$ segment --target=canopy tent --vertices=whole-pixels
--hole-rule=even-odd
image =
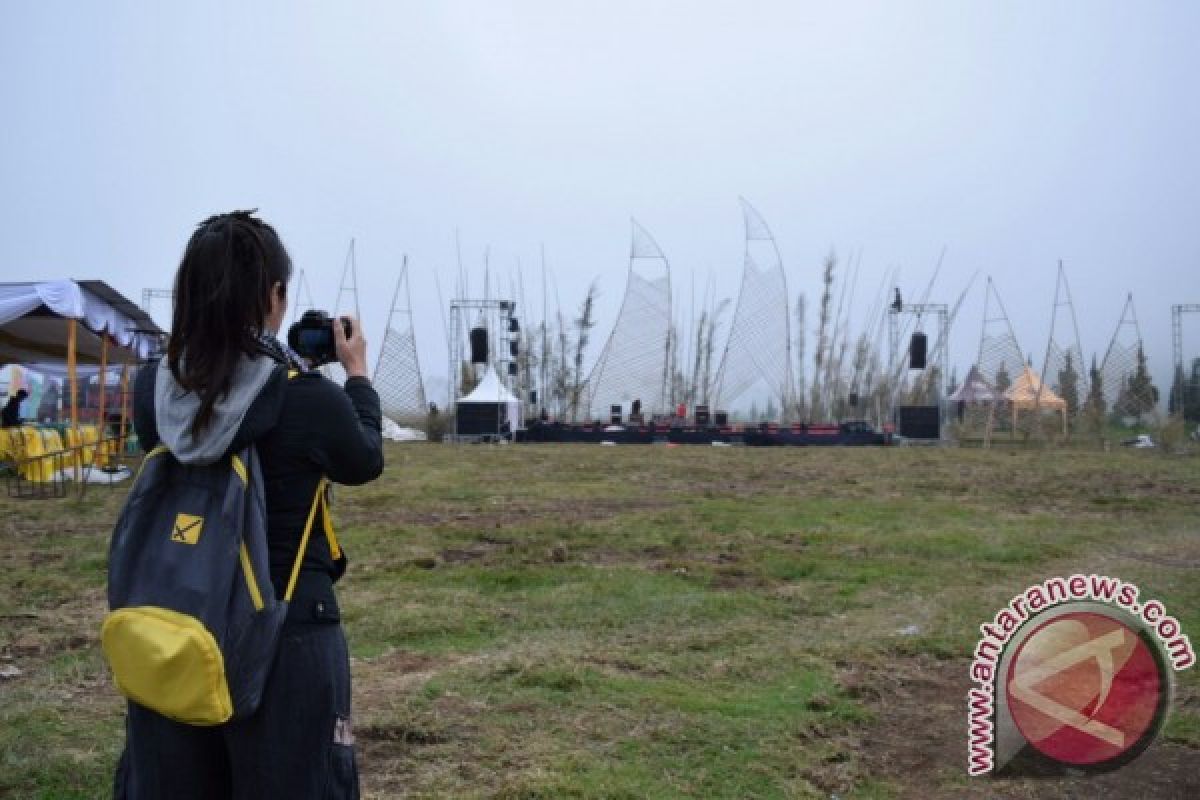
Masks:
[[[109,340],[107,360],[125,362],[146,359],[154,350],[161,330],[146,313],[102,281],[80,281],[63,280],[35,283],[0,283],[0,363],[32,364],[38,362],[67,361],[71,327],[76,327],[75,356],[78,363],[100,364],[105,358],[105,337]]]
[[[1067,433],[1067,402],[1049,388],[1044,386],[1041,380],[1027,364],[1009,389],[1004,392],[1004,398],[1011,404],[1014,429],[1018,412],[1022,410],[1036,411],[1041,410],[1057,411],[1062,415],[1063,433]]]
[[[60,281],[0,283],[0,364],[40,365],[39,371],[48,370],[47,364],[60,363],[65,365],[72,429],[78,425],[78,367],[80,363],[98,365],[98,381],[108,384],[107,370],[110,365],[127,365],[145,359],[153,353],[163,332],[145,312],[103,281]],[[105,393],[101,392],[97,419],[105,419]],[[124,384],[128,373],[126,369],[121,377]]]
[[[966,405],[982,405],[994,403],[996,399],[996,393],[992,387],[983,377],[977,365],[972,366],[964,382],[948,399],[951,403],[962,403]]]
[[[456,415],[456,432],[465,435],[489,435],[506,433],[514,430],[520,425],[520,402],[502,383],[492,367],[487,366],[479,383],[470,393],[458,400]]]

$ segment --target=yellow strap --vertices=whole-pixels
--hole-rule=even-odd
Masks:
[[[243,539],[240,546],[240,559],[246,582],[255,610],[259,611],[263,609],[264,605],[260,590],[255,577],[250,557]]]
[[[332,558],[336,561],[342,559],[342,553],[335,533],[333,527],[326,492],[322,491],[320,500],[322,513],[324,530]]]
[[[246,467],[244,463],[237,454],[234,454],[231,459],[231,463],[232,467],[242,481],[244,489],[248,487],[248,475]]]
[[[164,445],[160,444],[148,452],[139,466],[138,471],[134,478],[134,484],[140,476],[146,464],[152,457],[169,452],[168,448]]]
[[[284,602],[290,602],[297,582],[308,541],[316,515],[319,506],[323,505],[324,490],[328,480],[323,476],[318,483],[311,508],[307,518],[290,577],[284,596]]]

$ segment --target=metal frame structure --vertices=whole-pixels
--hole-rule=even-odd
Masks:
[[[769,390],[778,396],[782,417],[785,422],[790,413],[794,396],[790,315],[786,277],[778,245],[764,219],[744,198],[739,198],[743,213],[745,240],[742,280],[731,326],[717,374],[715,395],[717,408],[725,408],[757,384],[765,382]],[[754,258],[753,242],[769,243],[769,249],[759,247],[759,259]],[[761,270],[758,262],[764,255],[768,261]],[[778,330],[780,317],[783,330]]]
[[[905,371],[896,364],[900,359],[900,316],[911,316],[916,318],[913,333],[921,332],[921,319],[927,315],[936,317],[938,333],[930,352],[932,356],[922,372],[922,376],[934,367],[938,367],[937,400],[939,406],[944,399],[947,379],[946,368],[948,361],[948,344],[950,320],[950,310],[947,303],[920,303],[906,304],[902,303],[897,304],[893,303],[888,309],[888,326],[889,346],[893,367],[892,414],[894,418],[895,399],[903,383],[898,377]]]
[[[428,407],[416,345],[415,332],[412,315],[410,285],[408,279],[408,258],[405,254],[395,288],[387,321],[387,326],[374,373],[373,383],[379,391],[383,413],[396,422],[411,422],[426,415]],[[403,308],[399,306],[401,286],[405,288]]]
[[[1132,293],[1129,293],[1120,318],[1110,342],[1101,366],[1101,373],[1106,404],[1110,412],[1121,412],[1120,404],[1129,375],[1136,374],[1137,365],[1136,361],[1138,352],[1145,358],[1144,342],[1134,306]],[[1122,334],[1131,330],[1134,340],[1128,344],[1122,342]],[[1132,398],[1136,403],[1143,404],[1152,398]]]
[[[1173,370],[1172,381],[1175,394],[1175,407],[1182,417],[1184,411],[1185,385],[1187,378],[1184,368],[1183,335],[1183,314],[1188,313],[1200,313],[1200,304],[1173,304],[1171,308],[1172,340],[1173,354]]]
[[[359,307],[357,283],[355,239],[351,238],[344,265],[336,301],[332,310],[332,315],[336,318],[344,311],[343,299],[347,293],[351,296],[355,319],[361,324],[361,315]],[[340,385],[345,382],[346,376],[344,368],[337,362],[325,365],[320,368],[324,375]]]
[[[515,319],[516,302],[509,300],[492,299],[456,298],[450,301],[450,359],[448,372],[452,399],[456,407],[462,393],[461,371],[463,363],[470,363],[469,359],[463,359],[468,349],[466,338],[472,326],[469,317],[475,316],[488,332],[488,353],[485,368],[492,369],[494,365],[519,363],[510,353],[510,342],[519,341],[519,331],[512,332],[510,320]],[[499,372],[500,383],[517,397],[521,416],[511,428],[514,436],[517,427],[523,424],[527,399],[518,391],[514,391],[514,385],[518,383],[509,375],[507,367]],[[456,426],[455,439],[462,439],[458,435]],[[502,340],[504,348],[496,347]]]
[[[585,407],[590,418],[606,418],[609,406],[629,395],[630,400],[643,399],[643,410],[652,414],[666,411],[670,381],[672,311],[670,264],[657,242],[636,220],[631,220],[632,231],[627,283],[620,310],[606,343],[587,380]],[[651,279],[641,276],[635,269],[636,261],[661,261],[665,276]],[[653,380],[658,382],[657,396],[649,400],[643,396]],[[661,291],[665,308],[655,307],[656,297],[650,296]],[[661,324],[661,330],[642,331],[641,327]],[[661,370],[657,365],[661,358]]]
[[[1048,376],[1056,382],[1068,356],[1073,360],[1078,382],[1076,393],[1076,407],[1073,411],[1068,408],[1068,413],[1076,414],[1082,409],[1083,401],[1088,395],[1088,377],[1082,351],[1073,301],[1061,259],[1058,263],[1058,268],[1050,331],[1037,394],[1036,405],[1040,408],[1042,395]],[[1070,333],[1074,335],[1074,344],[1068,343],[1066,347],[1059,346],[1055,336],[1060,308],[1069,311],[1071,327]],[[1059,386],[1060,395],[1063,389]]]

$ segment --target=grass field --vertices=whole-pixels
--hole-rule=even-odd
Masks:
[[[335,514],[352,561],[340,590],[354,662],[356,729],[365,794],[370,797],[611,798],[1200,797],[1200,669],[1181,673],[1169,727],[1150,751],[1118,773],[1086,780],[1003,781],[966,779],[965,696],[977,627],[1025,586],[1054,575],[1096,571],[1138,582],[1146,596],[1159,597],[1200,644],[1200,460],[1143,452],[1008,452],[947,449],[785,449],[558,446],[471,447],[391,445],[385,477],[371,486],[338,491]],[[0,683],[0,796],[104,798],[121,741],[122,706],[107,677],[96,639],[102,613],[106,541],[124,491],[93,488],[86,500],[0,500],[0,662],[22,672]]]

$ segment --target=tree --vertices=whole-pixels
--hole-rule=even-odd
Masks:
[[[1135,370],[1125,381],[1113,410],[1116,415],[1139,417],[1154,410],[1159,398],[1159,390],[1153,384],[1149,375],[1143,348],[1139,343],[1137,353]]]
[[[1003,361],[998,368],[995,376],[994,385],[995,391],[998,396],[1002,395],[1011,385],[1011,379]]]
[[[951,370],[949,374],[947,389],[946,390],[947,396],[953,395],[957,391],[959,387],[956,367],[951,367]]]
[[[1171,387],[1168,398],[1168,414],[1172,416],[1178,415],[1182,416],[1187,404],[1184,398],[1185,385],[1186,383],[1182,366],[1178,366],[1175,370]]]
[[[1078,374],[1074,368],[1072,355],[1069,350],[1065,355],[1064,367],[1058,373],[1059,394],[1066,403],[1068,417],[1074,417],[1079,407]]]
[[[824,387],[821,382],[825,360],[830,356],[828,351],[830,346],[829,331],[832,291],[837,260],[836,253],[831,249],[823,262],[823,292],[820,300],[816,347],[814,355],[814,372],[811,389],[810,412],[816,416],[823,416],[825,411],[822,401]]]
[[[584,386],[583,371],[583,360],[587,347],[591,330],[595,324],[593,313],[597,290],[594,281],[589,287],[580,309],[580,315],[574,320],[576,335],[573,360],[574,366],[569,398],[571,419],[575,421]]]
[[[1184,384],[1183,405],[1183,415],[1187,421],[1200,423],[1200,358],[1195,358],[1192,363],[1191,378]]]
[[[1089,372],[1089,390],[1087,399],[1084,405],[1084,413],[1095,427],[1099,428],[1103,423],[1106,413],[1106,404],[1103,387],[1103,378],[1097,363],[1096,356],[1093,354],[1093,360]]]

